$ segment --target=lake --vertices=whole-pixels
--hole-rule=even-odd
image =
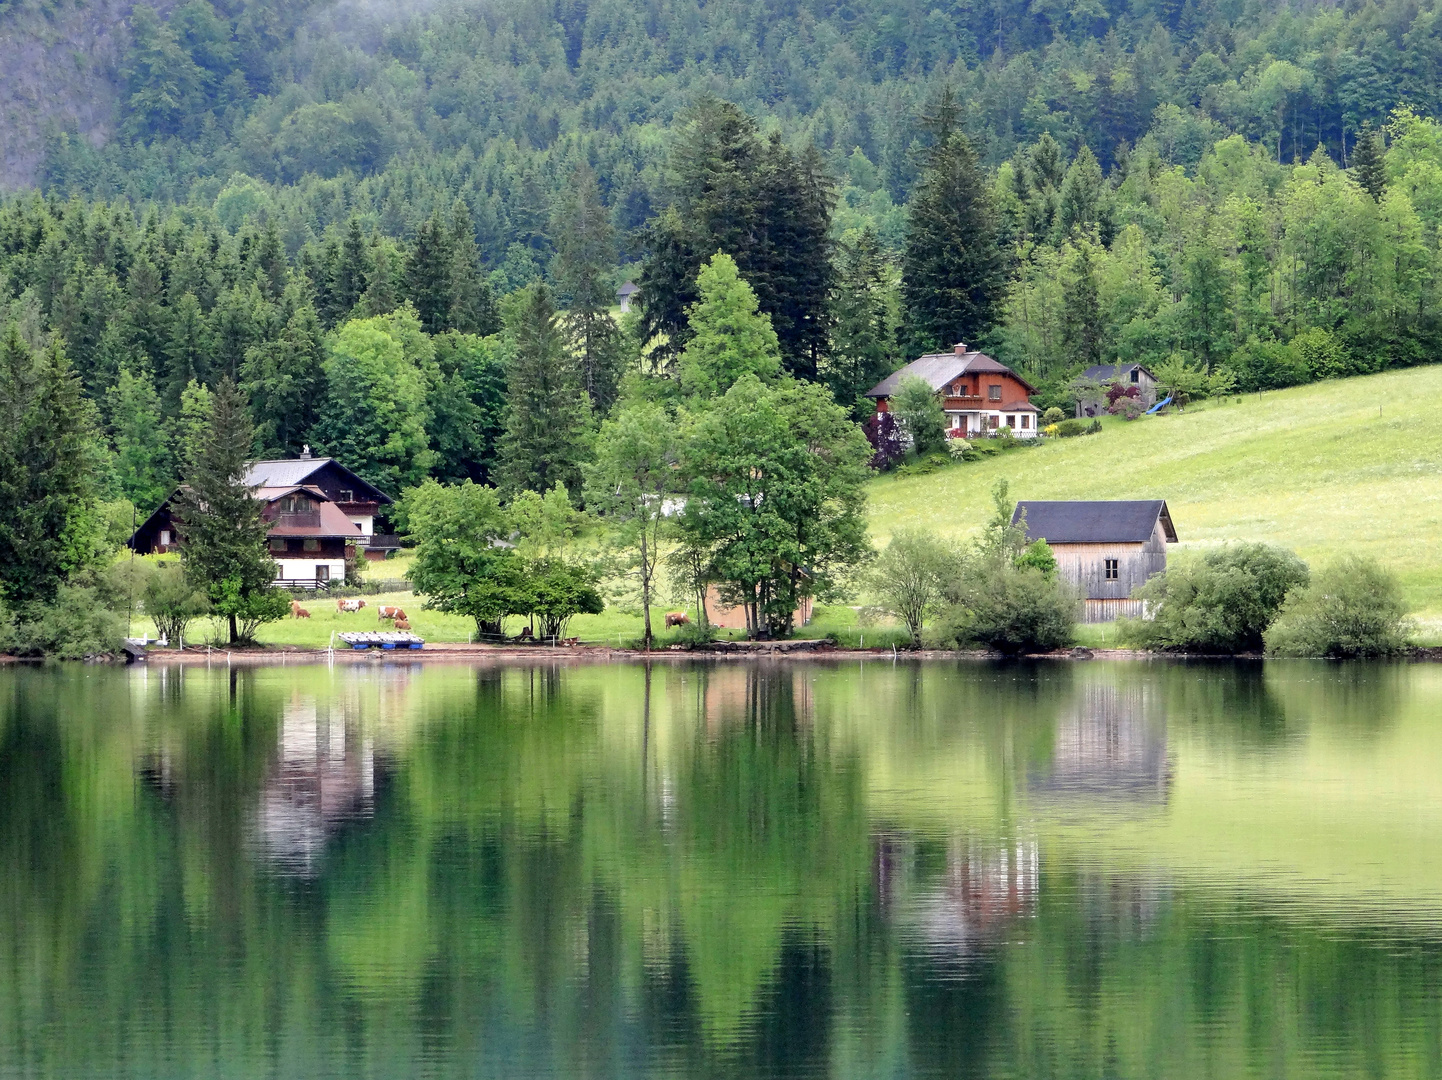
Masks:
[[[252,669],[47,667],[0,670],[0,1077],[1096,1077],[1442,1077],[1442,667],[1425,665],[897,662],[476,666],[392,663]]]

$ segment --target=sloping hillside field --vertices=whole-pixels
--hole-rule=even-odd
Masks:
[[[1008,479],[1015,499],[1166,499],[1184,549],[1238,540],[1263,540],[1289,546],[1315,565],[1350,550],[1374,556],[1397,572],[1425,624],[1442,618],[1442,429],[1437,406],[1442,403],[1442,366],[1337,381],[1194,406],[1185,413],[1128,422],[1109,419],[1101,434],[1063,440],[983,461],[950,466],[925,476],[880,478],[871,490],[872,529],[879,544],[898,526],[919,526],[958,536],[972,532],[988,512],[991,487],[999,477]]]

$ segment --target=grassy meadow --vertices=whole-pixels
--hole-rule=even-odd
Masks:
[[[989,512],[991,488],[1004,477],[1016,499],[1167,499],[1184,551],[1237,540],[1264,540],[1292,548],[1315,566],[1350,550],[1374,556],[1398,574],[1417,613],[1420,642],[1442,643],[1442,428],[1429,406],[1442,401],[1441,365],[1204,403],[1175,414],[1128,422],[1108,417],[1101,433],[1011,451],[982,461],[948,464],[926,475],[880,477],[870,487],[872,538],[880,547],[899,526],[923,527],[960,538],[972,533]],[[303,599],[312,617],[263,626],[258,637],[266,644],[325,648],[333,631],[378,628],[374,607],[393,603],[405,608],[415,633],[435,643],[469,641],[475,625],[468,619],[425,610],[421,598],[404,591],[371,596],[360,614],[339,614],[332,599]],[[860,626],[852,608],[819,606],[805,636],[835,635],[843,645],[887,648],[906,639],[895,625]],[[639,614],[611,608],[599,616],[577,616],[568,632],[590,643],[631,644],[642,634]],[[404,579],[411,559],[405,551],[397,558],[366,567],[370,579]],[[1093,646],[1113,644],[1113,627],[1081,627],[1078,640]],[[662,629],[662,615],[678,605],[653,608],[653,623],[662,646],[675,638]],[[191,631],[197,643],[219,634],[203,620]],[[135,618],[134,633],[154,633],[148,619]],[[506,631],[517,634],[524,621],[511,619]]]
[[[899,526],[926,527],[955,537],[970,534],[989,511],[991,488],[997,479],[1006,478],[1016,499],[1166,499],[1184,550],[1239,540],[1262,540],[1290,547],[1315,565],[1349,551],[1374,556],[1397,573],[1418,615],[1423,640],[1442,636],[1442,429],[1430,406],[1442,401],[1442,366],[1433,366],[1204,403],[1181,413],[1133,421],[1107,419],[1100,434],[1061,440],[979,461],[946,466],[928,475],[880,478],[871,485],[872,538],[880,545]]]

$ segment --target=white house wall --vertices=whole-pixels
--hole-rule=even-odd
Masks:
[[[288,558],[273,560],[277,568],[275,584],[283,584],[287,582],[302,582],[312,585],[317,579],[317,566],[329,566],[329,580],[334,581],[343,581],[345,576],[345,559],[326,558],[322,559]]]

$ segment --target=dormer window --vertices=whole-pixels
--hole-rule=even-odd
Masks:
[[[349,489],[341,489],[338,493],[338,501],[342,503],[351,503],[355,501],[354,498],[353,491]]]

